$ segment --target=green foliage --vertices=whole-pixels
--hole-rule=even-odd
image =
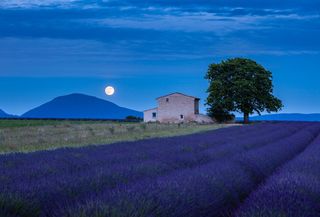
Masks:
[[[249,115],[255,112],[259,114],[265,111],[270,113],[279,111],[283,106],[281,101],[273,95],[272,73],[259,64],[252,60],[241,58],[232,58],[217,64],[211,64],[205,78],[209,80],[207,104],[209,106],[208,113],[213,117],[221,120],[230,118],[230,112],[242,112],[244,115],[244,122],[249,122]]]
[[[209,116],[214,117],[215,119],[218,123],[222,123],[232,121],[235,119],[235,116],[228,111],[218,106],[214,107],[209,111]]]
[[[125,120],[131,122],[138,122],[143,121],[143,119],[139,117],[133,116],[127,116]]]

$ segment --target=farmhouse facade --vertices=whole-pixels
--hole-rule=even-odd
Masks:
[[[200,99],[199,98],[176,92],[174,93],[159,97],[155,100],[157,100],[158,107],[150,109],[144,111],[144,122],[151,122],[172,123],[189,122],[210,123],[214,121],[211,118],[205,115],[199,114],[199,103]]]

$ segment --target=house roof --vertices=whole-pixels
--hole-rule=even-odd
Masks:
[[[197,99],[195,100],[200,100],[200,98],[196,97],[195,97],[188,95],[178,92],[173,92],[175,93],[172,93],[162,96],[155,98],[157,99],[170,96],[170,95],[177,94],[192,98]]]
[[[143,111],[147,111],[154,110],[158,109],[158,107],[154,107],[156,108],[153,108],[145,110]]]

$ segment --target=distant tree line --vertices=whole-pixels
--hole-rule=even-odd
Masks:
[[[127,116],[125,120],[131,122],[140,122],[144,120],[140,117],[132,116]]]

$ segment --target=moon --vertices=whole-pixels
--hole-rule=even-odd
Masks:
[[[110,86],[107,86],[105,89],[105,91],[106,95],[110,96],[114,94],[115,92],[115,91],[114,87]]]

